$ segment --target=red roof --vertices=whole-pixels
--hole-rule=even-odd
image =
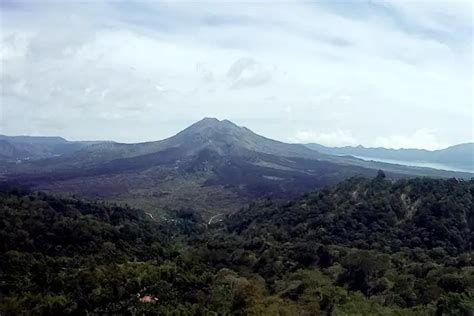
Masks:
[[[140,302],[145,303],[149,303],[153,302],[157,300],[158,299],[150,295],[144,295],[141,299],[140,297]]]

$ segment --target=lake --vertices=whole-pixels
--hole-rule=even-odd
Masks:
[[[385,162],[383,163],[397,164],[401,165],[419,167],[423,167],[441,170],[464,172],[474,173],[474,166],[471,168],[461,168],[450,165],[439,163],[435,163],[416,161],[408,161],[389,159],[378,158],[374,157],[360,156],[352,155],[355,157],[363,160],[370,161]]]

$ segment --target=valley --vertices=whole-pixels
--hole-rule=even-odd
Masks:
[[[75,142],[73,146],[80,146],[73,151],[61,138],[40,139],[36,145],[33,138],[28,139],[31,152],[33,147],[42,153],[52,152],[51,148],[56,148],[53,154],[45,158],[37,154],[38,158],[19,161],[4,160],[0,165],[2,171],[0,178],[4,184],[20,186],[51,193],[101,201],[109,201],[140,208],[158,216],[181,209],[193,209],[207,218],[220,213],[232,213],[247,205],[253,200],[263,198],[287,199],[312,189],[326,187],[353,176],[375,176],[378,169],[383,169],[389,177],[395,179],[414,176],[455,177],[469,179],[474,174],[397,165],[363,160],[348,156],[337,156],[312,150],[302,145],[278,142],[256,134],[244,127],[240,127],[229,121],[205,118],[170,138],[161,141],[132,144],[123,144],[111,142]]]

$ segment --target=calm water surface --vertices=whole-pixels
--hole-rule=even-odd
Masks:
[[[444,164],[438,163],[434,163],[414,161],[406,161],[390,159],[376,158],[377,157],[358,156],[354,155],[354,157],[364,160],[369,161],[375,161],[393,164],[396,164],[408,166],[423,167],[436,169],[443,170],[474,173],[474,166],[471,168],[458,168],[451,165]]]

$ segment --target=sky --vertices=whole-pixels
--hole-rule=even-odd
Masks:
[[[436,149],[474,140],[473,91],[473,1],[408,1],[404,0],[356,1],[125,1],[19,1],[1,0],[0,8],[0,135],[56,135],[72,140],[113,140],[123,142],[136,142],[158,140],[171,136],[203,117],[227,119],[267,137],[287,142],[304,143],[315,142],[330,146],[352,145]]]

